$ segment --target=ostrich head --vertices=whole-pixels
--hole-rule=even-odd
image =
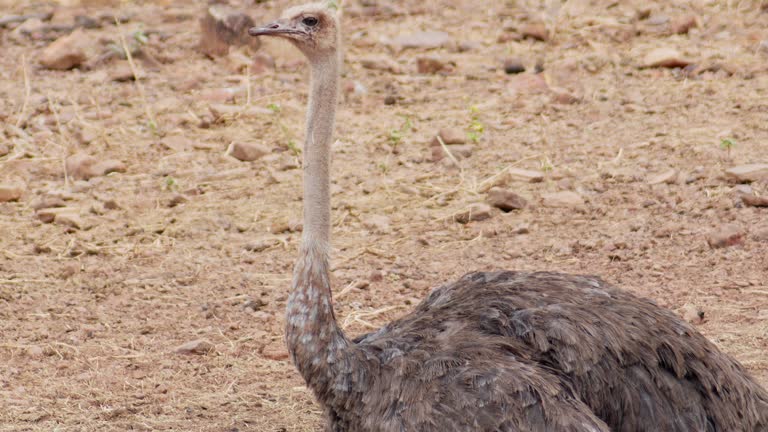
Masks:
[[[339,23],[334,7],[329,3],[313,3],[294,7],[285,11],[279,19],[263,26],[250,28],[248,33],[253,36],[275,36],[287,39],[311,59],[320,54],[329,54],[336,51],[339,46]]]

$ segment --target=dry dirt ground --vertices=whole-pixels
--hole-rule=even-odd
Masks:
[[[758,1],[719,0],[674,2],[414,0],[374,3],[345,2],[346,57],[334,159],[334,278],[337,316],[351,334],[363,333],[405,312],[435,286],[471,270],[536,269],[595,274],[695,319],[698,309],[705,315],[697,327],[768,386],[768,208],[743,205],[740,193],[768,196],[768,180],[740,186],[724,176],[725,168],[745,163],[768,163],[768,42],[768,4]],[[297,164],[307,92],[307,65],[289,45],[265,40],[253,70],[246,50],[213,60],[196,51],[204,1],[64,4],[0,0],[2,15],[52,11],[49,31],[25,34],[12,24],[0,29],[0,163],[0,184],[22,185],[22,198],[0,206],[0,431],[309,431],[320,426],[320,409],[286,357],[282,342],[283,313],[300,227],[300,171]],[[88,60],[79,68],[60,72],[40,67],[41,52],[52,40],[67,34],[77,14],[93,18],[100,26],[86,29]],[[492,183],[509,188],[527,199],[528,207],[507,213],[494,208],[489,219],[460,225],[453,216],[484,200]],[[85,180],[65,176],[65,158],[79,152],[122,162],[124,171]],[[470,136],[471,157],[433,162],[430,142],[438,130],[453,127]],[[418,31],[445,31],[452,40],[437,49],[400,49],[390,41]],[[695,63],[687,68],[642,68],[646,54],[659,46],[677,49],[679,59]],[[274,18],[289,2],[231,2],[260,22]],[[263,144],[270,153],[253,162],[242,162],[224,153],[230,143]],[[546,193],[576,192],[584,203],[549,208]],[[534,184],[507,176],[508,167],[543,171],[545,180]],[[706,240],[721,230],[736,230],[735,245],[712,249]],[[208,353],[177,354],[177,346],[201,338],[214,345]],[[70,206],[69,217],[46,224],[37,208]],[[139,82],[113,80],[131,73],[122,48],[134,49]],[[543,23],[547,41],[520,37],[526,24]],[[446,68],[436,73],[417,73],[418,58],[431,58]],[[505,74],[504,60],[519,57],[528,71],[518,75]],[[697,24],[685,35],[670,30],[690,15]],[[669,183],[653,184],[655,175],[676,170]]]

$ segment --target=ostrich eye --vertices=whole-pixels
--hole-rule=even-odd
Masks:
[[[303,24],[309,27],[313,27],[317,25],[318,23],[318,19],[314,17],[307,17],[302,20],[302,22]]]

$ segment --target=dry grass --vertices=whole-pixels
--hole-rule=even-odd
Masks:
[[[340,113],[334,163],[334,279],[339,319],[352,335],[368,331],[410,309],[429,289],[473,269],[542,269],[598,274],[675,310],[690,301],[705,309],[707,321],[699,328],[768,384],[768,297],[765,283],[768,254],[755,233],[768,229],[765,209],[740,208],[721,170],[731,164],[768,161],[764,117],[768,80],[764,54],[753,48],[766,34],[765,15],[750,1],[672,6],[654,1],[653,10],[673,18],[694,11],[704,26],[689,36],[659,34],[647,28],[624,41],[621,36],[634,25],[626,1],[610,9],[582,2],[489,2],[393,1],[405,13],[393,20],[347,15],[345,84],[359,82],[367,94],[345,93]],[[0,361],[0,431],[204,430],[309,431],[320,425],[320,410],[289,363],[280,359],[285,298],[299,233],[280,229],[300,220],[300,174],[288,140],[300,141],[308,82],[299,55],[280,44],[266,42],[264,50],[276,59],[278,71],[255,75],[224,58],[213,62],[195,52],[197,15],[206,5],[197,3],[90,4],[83,10],[93,17],[106,10],[131,15],[130,21],[89,31],[95,41],[103,37],[130,55],[126,36],[140,29],[150,36],[147,45],[162,61],[157,67],[129,57],[136,84],[105,81],[117,61],[84,71],[52,72],[40,68],[36,61],[44,43],[11,40],[1,29],[0,102],[0,141],[10,144],[10,154],[0,157],[0,182],[19,178],[28,188],[21,202],[0,204]],[[661,44],[674,46],[706,65],[721,63],[734,67],[734,76],[716,72],[691,80],[670,71],[636,68],[646,50]],[[485,191],[503,183],[529,199],[530,208],[463,226],[449,216],[483,199]],[[428,162],[430,139],[443,127],[471,128],[474,120],[485,126],[472,157],[460,161],[450,156],[442,163]],[[479,42],[467,52],[446,48],[433,53],[389,51],[379,39],[422,29],[448,31],[456,40]],[[581,103],[560,105],[498,69],[508,55],[544,64],[547,84],[581,96]],[[61,163],[76,150],[126,162],[129,172],[83,181],[68,179]],[[79,210],[87,227],[77,230],[36,220],[33,201],[53,195]],[[546,23],[553,42],[497,42],[504,26],[526,18]],[[711,228],[736,222],[748,232],[744,246],[710,251],[704,239]],[[263,160],[244,164],[223,154],[230,142],[261,141],[276,151]],[[541,193],[575,189],[588,200],[584,210],[543,208],[539,203]],[[434,54],[458,66],[448,77],[415,74],[415,58]],[[400,75],[362,68],[360,59],[390,55],[406,72]],[[215,351],[203,356],[174,354],[175,346],[201,337],[214,343]],[[508,168],[548,169],[544,183],[528,184],[507,179]],[[695,182],[650,186],[644,180],[670,166]],[[279,0],[249,7],[256,21],[272,18],[289,1]],[[218,102],[237,107],[237,113],[215,122],[208,107]],[[388,216],[390,228],[377,233],[364,225],[371,215]],[[393,147],[388,132],[401,128],[405,117],[414,124]],[[26,14],[40,6],[15,1],[3,10]],[[718,146],[721,136],[733,137],[737,144],[728,158]],[[237,94],[233,100],[219,102],[210,94],[226,90]],[[243,306],[251,299],[266,303],[257,310]],[[399,99],[393,107],[381,103],[390,93]],[[757,193],[768,194],[766,182],[752,185]],[[268,246],[257,252],[247,250],[260,241]],[[260,113],[274,103],[281,112]],[[167,138],[184,137],[172,148]]]

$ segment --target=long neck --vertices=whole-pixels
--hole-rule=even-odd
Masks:
[[[349,367],[349,341],[337,324],[333,310],[329,277],[330,223],[330,152],[337,99],[339,58],[336,53],[318,58],[311,58],[312,69],[311,88],[307,117],[307,132],[304,150],[304,217],[303,234],[298,259],[295,265],[292,290],[287,306],[286,337],[288,349],[297,368],[322,402],[333,398],[345,386],[338,386],[339,376],[345,368]]]

